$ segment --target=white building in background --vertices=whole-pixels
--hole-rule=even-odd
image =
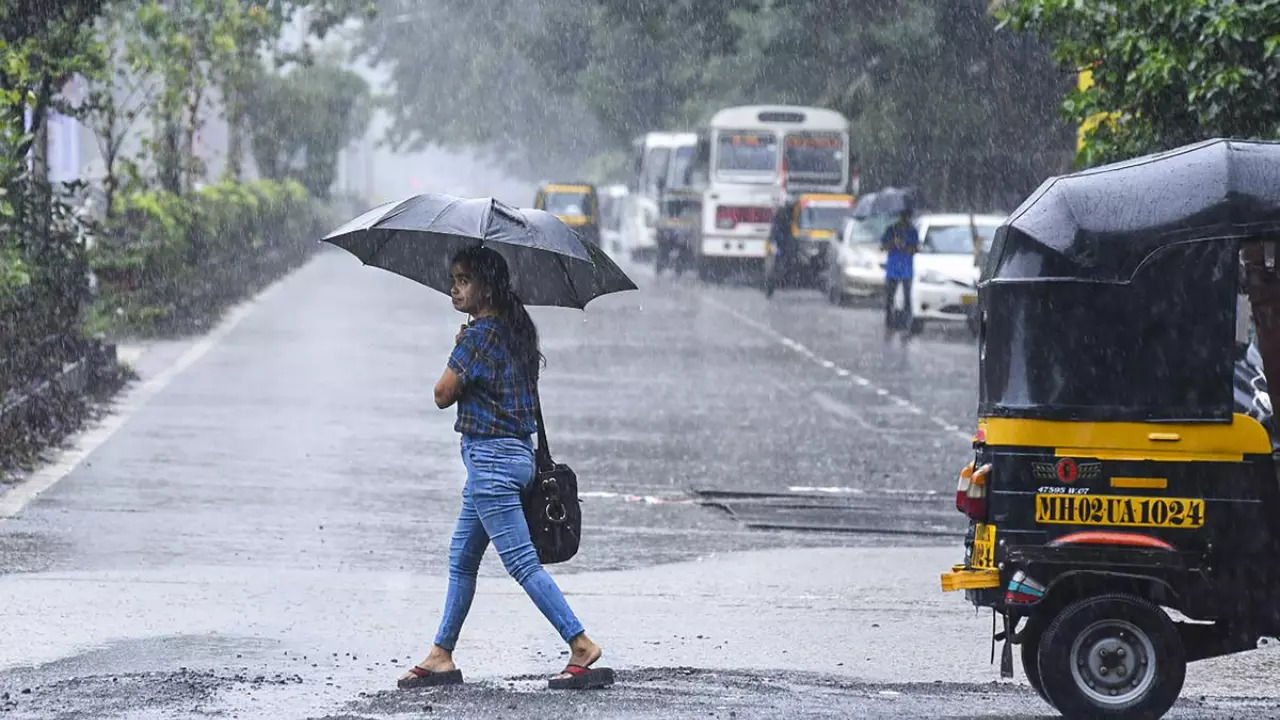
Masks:
[[[357,197],[374,204],[425,192],[445,192],[465,196],[493,196],[520,207],[532,204],[535,187],[529,182],[512,178],[496,164],[469,152],[433,148],[418,152],[398,152],[382,144],[391,119],[379,110],[371,121],[367,132],[341,153],[334,192]],[[100,144],[93,130],[72,118],[53,115],[50,120],[49,147],[50,180],[61,182],[81,180],[100,186],[106,170]],[[205,175],[196,185],[220,180],[226,167],[229,131],[216,88],[210,87],[202,104],[200,128],[194,139],[194,151],[205,167]],[[120,157],[141,161],[145,142],[155,131],[145,115],[134,122]],[[354,62],[349,66],[368,81],[375,95],[391,91],[389,73],[361,62]],[[300,48],[305,24],[299,19],[281,37],[282,46]],[[79,77],[65,87],[62,94],[74,103],[83,98],[88,86]],[[243,142],[243,178],[258,178],[248,138]],[[150,162],[142,162],[143,169],[151,170]]]

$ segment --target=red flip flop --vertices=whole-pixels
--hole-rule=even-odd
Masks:
[[[433,687],[462,684],[463,678],[461,670],[457,669],[446,672],[436,672],[415,665],[409,671],[413,676],[397,680],[397,686],[401,689],[410,689],[428,687]]]
[[[565,678],[556,677],[549,679],[548,684],[549,689],[556,690],[579,690],[603,688],[611,686],[615,680],[615,672],[609,668],[593,668],[569,663],[561,673],[570,676]]]

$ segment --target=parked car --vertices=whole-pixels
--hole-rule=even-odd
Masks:
[[[915,223],[921,242],[920,250],[915,259],[915,278],[912,289],[913,311],[913,331],[919,332],[925,322],[966,322],[976,336],[978,328],[976,317],[977,283],[980,272],[978,258],[990,248],[996,229],[1005,219],[1003,215],[925,214],[916,218]]]
[[[878,297],[884,290],[885,254],[880,250],[879,241],[884,231],[893,221],[893,217],[881,216],[871,216],[864,218],[851,218],[846,221],[842,230],[832,241],[826,286],[829,300],[834,304],[840,304],[849,297]]]

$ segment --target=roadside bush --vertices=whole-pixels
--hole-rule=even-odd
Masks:
[[[265,180],[246,183],[223,182],[205,187],[185,196],[154,190],[135,192],[123,198],[120,219],[91,254],[91,266],[99,281],[99,296],[91,311],[87,326],[91,332],[151,334],[196,330],[214,321],[221,310],[303,262],[330,218],[298,182]]]

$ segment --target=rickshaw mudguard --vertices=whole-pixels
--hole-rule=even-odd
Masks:
[[[1202,606],[1192,599],[1209,596],[1210,580],[1207,564],[1200,557],[1191,557],[1175,552],[1114,548],[1029,546],[1010,550],[1006,560],[1006,569],[1012,578],[1019,570],[1045,588],[1043,596],[1030,602],[1012,602],[1013,592],[1008,592],[1000,599],[1001,611],[1032,614],[1042,607],[1060,607],[1080,596],[1094,592],[1129,592],[1199,618],[1215,619],[1204,614],[1212,612],[1211,605]]]

